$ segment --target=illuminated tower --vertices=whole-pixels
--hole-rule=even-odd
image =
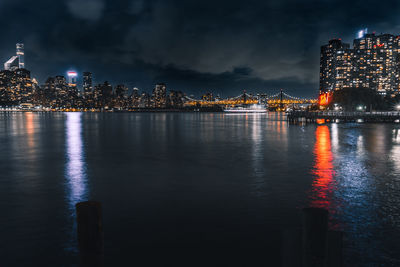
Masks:
[[[18,56],[19,62],[19,68],[25,68],[24,57],[24,44],[22,43],[17,43],[16,46],[16,55]]]
[[[17,56],[12,56],[9,60],[4,63],[4,69],[7,70],[13,71],[17,69],[18,69],[19,65],[19,60]]]
[[[327,92],[335,90],[339,90],[343,88],[351,86],[352,56],[353,52],[350,48],[350,45],[342,42],[340,39],[334,39],[330,40],[328,44],[321,47],[320,66],[320,93]]]
[[[71,88],[73,88],[77,86],[77,72],[73,71],[69,71],[67,72],[68,80],[68,86]]]
[[[157,84],[153,91],[153,103],[155,108],[165,108],[166,106],[166,86],[164,83],[160,83],[158,84]]]

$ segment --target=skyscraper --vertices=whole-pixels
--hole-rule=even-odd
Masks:
[[[21,68],[19,69],[25,68],[24,59],[24,45],[21,43],[17,43],[16,46],[16,55],[12,56],[9,60],[4,63],[4,69],[7,70],[13,71],[19,68]]]
[[[393,91],[399,91],[399,66],[400,62],[399,53],[399,36],[394,36],[390,34],[384,34],[376,36],[375,34],[365,34],[362,38],[354,39],[354,72],[353,70],[354,87],[360,87],[371,88],[382,94]]]
[[[330,40],[328,44],[321,47],[320,68],[320,92],[328,92],[328,91],[341,89],[345,87],[349,87],[351,83],[351,66],[352,52],[349,44],[344,43],[339,39]]]
[[[16,46],[16,55],[18,56],[19,60],[19,68],[25,68],[24,55],[24,44],[22,43],[17,43]]]
[[[86,96],[92,93],[93,86],[92,83],[92,73],[90,72],[83,72],[83,91],[85,95]]]
[[[369,88],[374,90],[383,95],[393,92],[400,93],[400,36],[396,36],[389,34],[382,34],[377,36],[373,33],[369,34],[364,31],[363,34],[359,34],[357,39],[354,40],[352,50],[349,45],[342,43],[340,39],[331,40],[328,44],[321,47],[320,76],[320,92],[326,92],[351,87]]]
[[[153,106],[156,108],[165,108],[166,106],[166,85],[163,83],[161,83],[156,85],[153,91]]]
[[[75,88],[77,85],[77,72],[73,71],[69,71],[67,72],[68,80],[68,86],[71,88]]]
[[[12,56],[9,60],[4,63],[4,69],[6,70],[13,71],[19,68],[19,60],[18,56]]]

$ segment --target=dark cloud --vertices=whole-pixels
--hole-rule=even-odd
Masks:
[[[79,71],[89,70],[93,72],[98,82],[108,80],[114,83],[125,83],[148,90],[158,81],[165,81],[169,87],[197,94],[207,90],[213,90],[225,95],[235,94],[244,89],[255,92],[274,91],[284,87],[298,95],[312,95],[317,92],[319,71],[319,47],[333,37],[341,37],[350,43],[357,29],[367,27],[378,32],[400,33],[398,13],[400,4],[396,1],[369,1],[296,0],[248,1],[226,0],[215,1],[145,0],[62,0],[58,1],[2,0],[0,4],[0,33],[2,37],[0,59],[4,61],[13,53],[15,42],[25,42],[27,66],[42,83],[48,75],[62,74],[71,67]]]
[[[104,10],[105,4],[104,0],[67,0],[66,4],[72,14],[78,18],[79,18],[87,20],[98,20],[102,15]]]

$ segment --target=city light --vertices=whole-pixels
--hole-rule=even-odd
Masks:
[[[321,106],[325,106],[329,105],[331,100],[332,94],[331,92],[327,92],[327,93],[320,94],[319,99],[319,105]]]
[[[78,76],[77,72],[73,71],[68,71],[67,73],[68,77],[77,77]]]
[[[364,37],[366,33],[367,34],[368,33],[368,29],[366,27],[365,29],[361,29],[363,30],[358,31],[357,35],[357,39],[358,37],[359,39]]]
[[[366,110],[366,106],[359,105],[358,107],[357,105],[357,109],[358,111],[362,111]]]

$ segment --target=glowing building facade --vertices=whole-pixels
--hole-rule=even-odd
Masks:
[[[378,35],[365,33],[367,31],[362,31],[353,42],[353,49],[347,44],[342,43],[340,39],[331,40],[328,44],[321,47],[320,70],[320,92],[327,92],[342,89],[348,87],[370,88],[384,95],[390,93],[400,93],[399,81],[400,63],[400,36],[396,36],[389,34],[384,34]]]
[[[73,71],[69,71],[67,72],[68,82],[68,86],[71,88],[76,88],[77,84],[77,72]]]
[[[25,68],[24,53],[24,44],[22,43],[17,43],[16,46],[16,54],[19,60],[19,68]]]
[[[156,85],[153,91],[153,107],[158,108],[164,108],[166,107],[167,99],[166,89],[166,85],[162,83]]]
[[[12,56],[9,60],[4,63],[4,69],[6,70],[13,71],[17,69],[18,69],[19,65],[19,58],[16,56]]]
[[[90,72],[83,72],[83,91],[85,96],[87,96],[91,94],[93,90],[92,77],[92,73]]]
[[[351,77],[352,61],[351,61],[353,54],[349,44],[344,43],[339,39],[330,40],[328,44],[321,47],[320,68],[320,92],[326,92],[334,90],[338,90],[351,85]]]

